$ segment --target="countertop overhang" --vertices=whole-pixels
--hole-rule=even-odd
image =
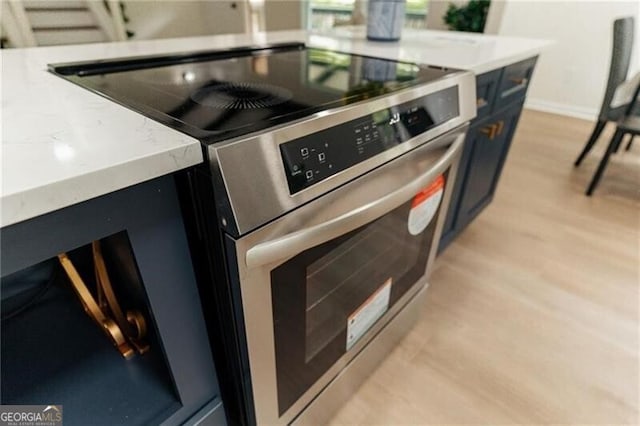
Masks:
[[[47,64],[203,50],[208,50],[300,40],[310,46],[391,59],[470,70],[478,74],[539,54],[551,42],[542,40],[427,30],[405,30],[399,43],[367,42],[363,27],[346,27],[334,30],[329,34],[304,31],[285,31],[266,33],[223,35],[159,40],[137,41],[1,50],[0,57],[2,68],[2,148],[0,152],[0,227],[7,226],[198,164],[203,160],[199,141],[47,72]]]

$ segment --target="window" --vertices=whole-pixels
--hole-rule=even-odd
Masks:
[[[310,29],[327,29],[343,25],[350,25],[365,24],[365,20],[367,4],[365,1],[347,0],[310,0]],[[406,0],[406,15],[404,24],[405,28],[426,28],[426,17],[428,0]]]

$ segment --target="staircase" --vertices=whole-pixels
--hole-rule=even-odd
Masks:
[[[105,2],[101,0],[2,0],[2,32],[10,47],[24,47],[101,42],[126,40],[126,33],[120,6],[118,0],[109,0]]]

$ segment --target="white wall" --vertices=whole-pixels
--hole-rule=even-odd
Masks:
[[[131,20],[125,27],[135,33],[133,39],[150,39],[195,36],[213,34],[236,33],[245,31],[245,8],[247,4],[245,0],[159,0],[154,1],[144,0],[125,0],[126,14]]]
[[[450,4],[462,5],[466,3],[466,0],[429,0],[427,7],[426,28],[433,30],[448,30],[448,26],[444,21],[444,16],[446,13]]]
[[[484,29],[484,34],[498,34],[501,24],[503,18],[504,10],[506,3],[505,1],[499,1],[494,0],[490,4],[489,10],[487,16]]]
[[[305,12],[303,8],[309,7],[309,4],[300,0],[266,0],[264,4],[265,22],[266,31],[290,30],[295,29],[300,29],[304,28],[305,22]]]
[[[500,35],[553,39],[557,43],[541,54],[528,95],[527,107],[591,119],[595,118],[600,107],[606,84],[610,60],[612,37],[612,24],[616,18],[626,16],[636,16],[636,40],[630,73],[640,69],[640,0],[624,1],[530,1],[508,0],[504,8],[502,22],[499,31]]]

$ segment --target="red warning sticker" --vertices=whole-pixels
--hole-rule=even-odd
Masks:
[[[440,175],[430,184],[422,190],[414,197],[408,220],[408,229],[411,235],[417,235],[423,232],[432,220],[438,208],[443,196],[445,180],[443,175]]]

